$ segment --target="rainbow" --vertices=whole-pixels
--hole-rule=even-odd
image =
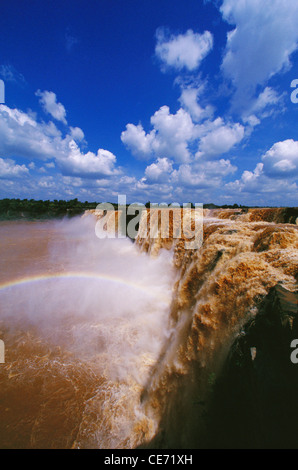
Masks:
[[[51,274],[46,273],[24,277],[10,280],[6,282],[0,284],[0,291],[10,288],[21,286],[34,283],[41,283],[52,280],[69,280],[74,279],[105,282],[113,283],[124,287],[140,291],[147,296],[156,297],[165,302],[169,302],[169,296],[156,296],[156,292],[150,292],[150,290],[142,285],[137,283],[128,281],[118,277],[94,272],[59,272]]]

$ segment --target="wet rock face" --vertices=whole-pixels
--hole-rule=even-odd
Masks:
[[[292,339],[298,339],[298,291],[292,293],[279,284],[269,290],[268,294],[260,305],[256,317],[246,324],[231,348],[222,373],[216,384],[213,395],[213,400],[209,413],[209,420],[208,445],[212,447],[229,448],[297,448],[298,422],[298,364],[293,364],[290,359],[292,351],[291,345]]]

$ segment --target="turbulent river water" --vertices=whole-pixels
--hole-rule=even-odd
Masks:
[[[0,447],[43,447],[106,448],[133,447],[152,437],[156,429],[156,421],[141,408],[140,394],[157,359],[162,345],[169,334],[168,323],[170,300],[175,275],[171,261],[172,255],[167,251],[155,260],[143,253],[128,239],[100,239],[95,236],[95,224],[92,216],[57,222],[1,222],[0,227],[0,338],[5,342],[5,364],[0,364]]]

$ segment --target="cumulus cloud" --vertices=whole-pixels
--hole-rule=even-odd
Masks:
[[[225,76],[232,80],[236,88],[236,93],[234,97],[234,105],[240,108],[246,106],[254,95],[257,85],[262,85],[274,75],[287,69],[290,65],[290,56],[297,49],[298,33],[297,25],[298,21],[298,4],[296,0],[253,0],[224,0],[220,11],[227,22],[236,27],[228,34],[226,50],[223,58],[222,69]]]
[[[34,118],[23,112],[17,109],[12,109],[4,105],[0,105],[0,153],[6,157],[24,157],[32,159],[37,158],[37,159],[46,160],[60,154],[62,150],[61,147],[62,138],[60,133],[53,123],[46,124],[37,122]]]
[[[183,164],[178,169],[173,176],[177,183],[183,187],[187,187],[206,188],[212,185],[212,180],[207,182],[204,172],[197,171],[197,172],[194,171],[191,165]]]
[[[156,155],[162,155],[174,159],[178,162],[185,162],[189,160],[190,156],[188,145],[196,137],[195,130],[195,126],[189,114],[181,108],[177,112],[176,114],[171,114],[168,106],[162,106],[151,118],[151,123],[155,130],[155,137],[152,142],[152,149]]]
[[[208,104],[204,109],[198,102],[198,98],[201,91],[201,88],[188,87],[183,89],[179,100],[183,108],[188,111],[192,118],[194,122],[200,122],[205,119],[213,117],[214,111],[214,107]]]
[[[266,175],[263,171],[262,163],[259,163],[256,167],[254,171],[245,171],[240,180],[228,183],[224,186],[225,194],[230,196],[232,200],[245,201],[250,205],[254,199],[256,205],[271,204],[275,203],[275,204],[283,206],[286,202],[296,204],[297,200],[297,194],[298,188],[296,182],[288,182],[285,184],[285,179],[276,179],[274,180]]]
[[[298,173],[298,143],[291,139],[274,144],[262,157],[262,162],[258,163],[253,171],[245,170],[242,174],[241,178],[235,181],[230,182],[225,185],[225,190],[236,196],[241,194],[257,195],[261,195],[267,199],[269,196],[274,198],[279,204],[283,204],[285,197],[296,202],[297,198],[297,183],[294,181]]]
[[[189,188],[200,190],[219,187],[223,184],[223,179],[227,176],[232,174],[237,170],[236,166],[232,165],[230,161],[222,159],[216,162],[214,161],[194,162],[190,164],[186,163],[179,165],[177,169],[174,169],[174,164],[166,158],[158,158],[155,162],[148,166],[145,171],[145,176],[141,181],[147,188],[151,185],[156,187],[157,184],[167,187],[177,195],[183,196],[183,192],[189,195]]]
[[[265,188],[263,174],[263,164],[259,163],[256,167],[254,171],[244,171],[240,179],[230,182],[225,185],[225,189],[233,195],[243,193],[253,193],[257,194],[262,192]],[[268,184],[266,184],[266,188],[268,189]]]
[[[154,131],[148,134],[144,130],[141,124],[135,125],[130,123],[126,125],[126,130],[121,133],[121,139],[124,144],[129,148],[133,155],[134,155],[141,159],[147,159],[151,155],[152,151],[152,142],[154,139],[155,135]]]
[[[64,157],[59,159],[57,163],[64,175],[70,175],[91,178],[103,176],[111,176],[116,174],[120,174],[120,169],[115,169],[116,157],[110,152],[100,148],[97,153],[89,152],[83,154],[74,140],[71,140],[68,145],[69,151]]]
[[[0,153],[6,157],[24,157],[32,160],[36,159],[45,161],[52,160],[51,168],[54,160],[63,174],[78,176],[82,175],[87,178],[95,178],[103,175],[107,177],[120,174],[120,169],[116,167],[116,157],[110,152],[100,148],[95,155],[93,152],[82,153],[74,138],[79,142],[84,138],[84,132],[79,128],[70,128],[69,133],[63,137],[61,133],[52,122],[47,123],[39,122],[31,116],[24,112],[1,105],[0,108]]]
[[[192,165],[186,164],[182,164],[177,171],[173,171],[172,177],[173,181],[185,188],[191,187],[199,189],[219,187],[222,183],[225,176],[232,174],[237,170],[237,167],[231,164],[229,160],[222,159],[216,162],[209,161],[200,163],[196,163]]]
[[[207,176],[220,177],[224,177],[231,174],[235,173],[237,169],[237,167],[230,162],[230,160],[221,159],[218,161],[214,161],[204,162],[204,163],[201,167],[204,171],[206,175]]]
[[[196,155],[198,158],[205,157],[215,157],[224,154],[230,150],[238,143],[243,139],[245,130],[243,126],[239,123],[235,123],[225,124],[220,117],[213,122],[209,131],[201,138],[199,146],[199,150]]]
[[[148,181],[155,182],[164,182],[169,176],[172,172],[173,170],[173,166],[171,161],[170,161],[166,158],[158,158],[156,162],[147,167],[145,171],[146,180]]]
[[[84,140],[84,132],[78,127],[70,127],[70,134],[73,139],[78,142],[80,142]]]
[[[297,177],[298,173],[298,142],[291,139],[289,139],[284,141],[276,143],[265,154],[262,158],[264,166],[264,171],[268,176],[275,177],[283,177],[287,178],[292,177]]]
[[[195,33],[190,29],[184,34],[172,35],[168,38],[167,38],[163,29],[159,29],[157,32],[157,42],[155,50],[156,55],[166,67],[171,67],[180,70],[184,68],[190,71],[192,71],[198,68],[201,62],[211,50],[213,46],[213,39],[212,35],[209,31],[205,31],[203,34]]]
[[[129,148],[134,155],[138,155],[141,158],[149,158],[153,155],[160,157],[166,157],[171,158],[178,162],[184,162],[190,159],[190,154],[188,144],[196,138],[195,130],[195,126],[189,114],[182,108],[178,110],[176,114],[171,114],[168,106],[162,106],[151,118],[151,122],[153,129],[150,133],[146,134],[143,128],[140,124],[136,126],[132,124],[128,124],[125,131],[122,132],[121,137],[122,142]]]
[[[14,160],[0,158],[0,178],[8,179],[12,179],[21,177],[29,174],[29,170],[28,169],[24,164],[20,165],[16,164]]]
[[[152,175],[156,173],[169,160],[176,164],[187,164],[196,162],[196,160],[204,159],[206,166],[209,159],[214,159],[229,151],[245,137],[245,128],[241,124],[230,122],[226,123],[221,117],[214,120],[206,119],[201,123],[197,123],[193,122],[191,115],[181,107],[176,114],[171,114],[168,106],[162,106],[151,118],[151,122],[153,129],[147,135],[141,124],[136,126],[132,124],[128,124],[125,131],[121,135],[122,142],[129,148],[134,155],[147,159],[154,157],[158,159],[156,163],[153,164],[146,169],[148,179],[153,180]],[[159,178],[165,173],[162,172]]]
[[[67,124],[66,117],[66,112],[65,108],[61,103],[57,102],[57,98],[55,93],[50,91],[44,91],[42,93],[39,89],[36,93],[36,95],[40,97],[40,102],[45,112],[49,114],[55,119],[64,123],[65,124]]]

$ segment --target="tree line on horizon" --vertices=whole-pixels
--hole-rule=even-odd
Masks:
[[[81,202],[76,198],[68,201],[64,200],[52,200],[54,201],[46,200],[22,199],[12,199],[6,198],[1,200],[0,201],[0,220],[6,220],[23,218],[28,219],[43,219],[54,218],[73,217],[81,214],[86,210],[96,208],[97,204],[96,202]]]
[[[77,198],[66,201],[67,200],[37,200],[33,199],[5,198],[0,200],[0,220],[29,219],[44,219],[55,218],[72,217],[80,215],[86,210],[95,209],[99,203],[86,201],[84,202],[79,201]],[[251,208],[259,206],[247,206],[235,204],[231,205],[218,205],[211,203],[202,205],[205,209],[215,209],[219,208],[224,209],[236,209],[247,210]],[[119,209],[117,203],[111,203],[115,210]],[[149,201],[144,206],[149,209],[151,204]],[[194,203],[189,203],[193,209],[195,207]],[[162,208],[162,204],[158,206]],[[125,206],[128,207],[129,203]],[[154,203],[152,205],[154,208]]]

